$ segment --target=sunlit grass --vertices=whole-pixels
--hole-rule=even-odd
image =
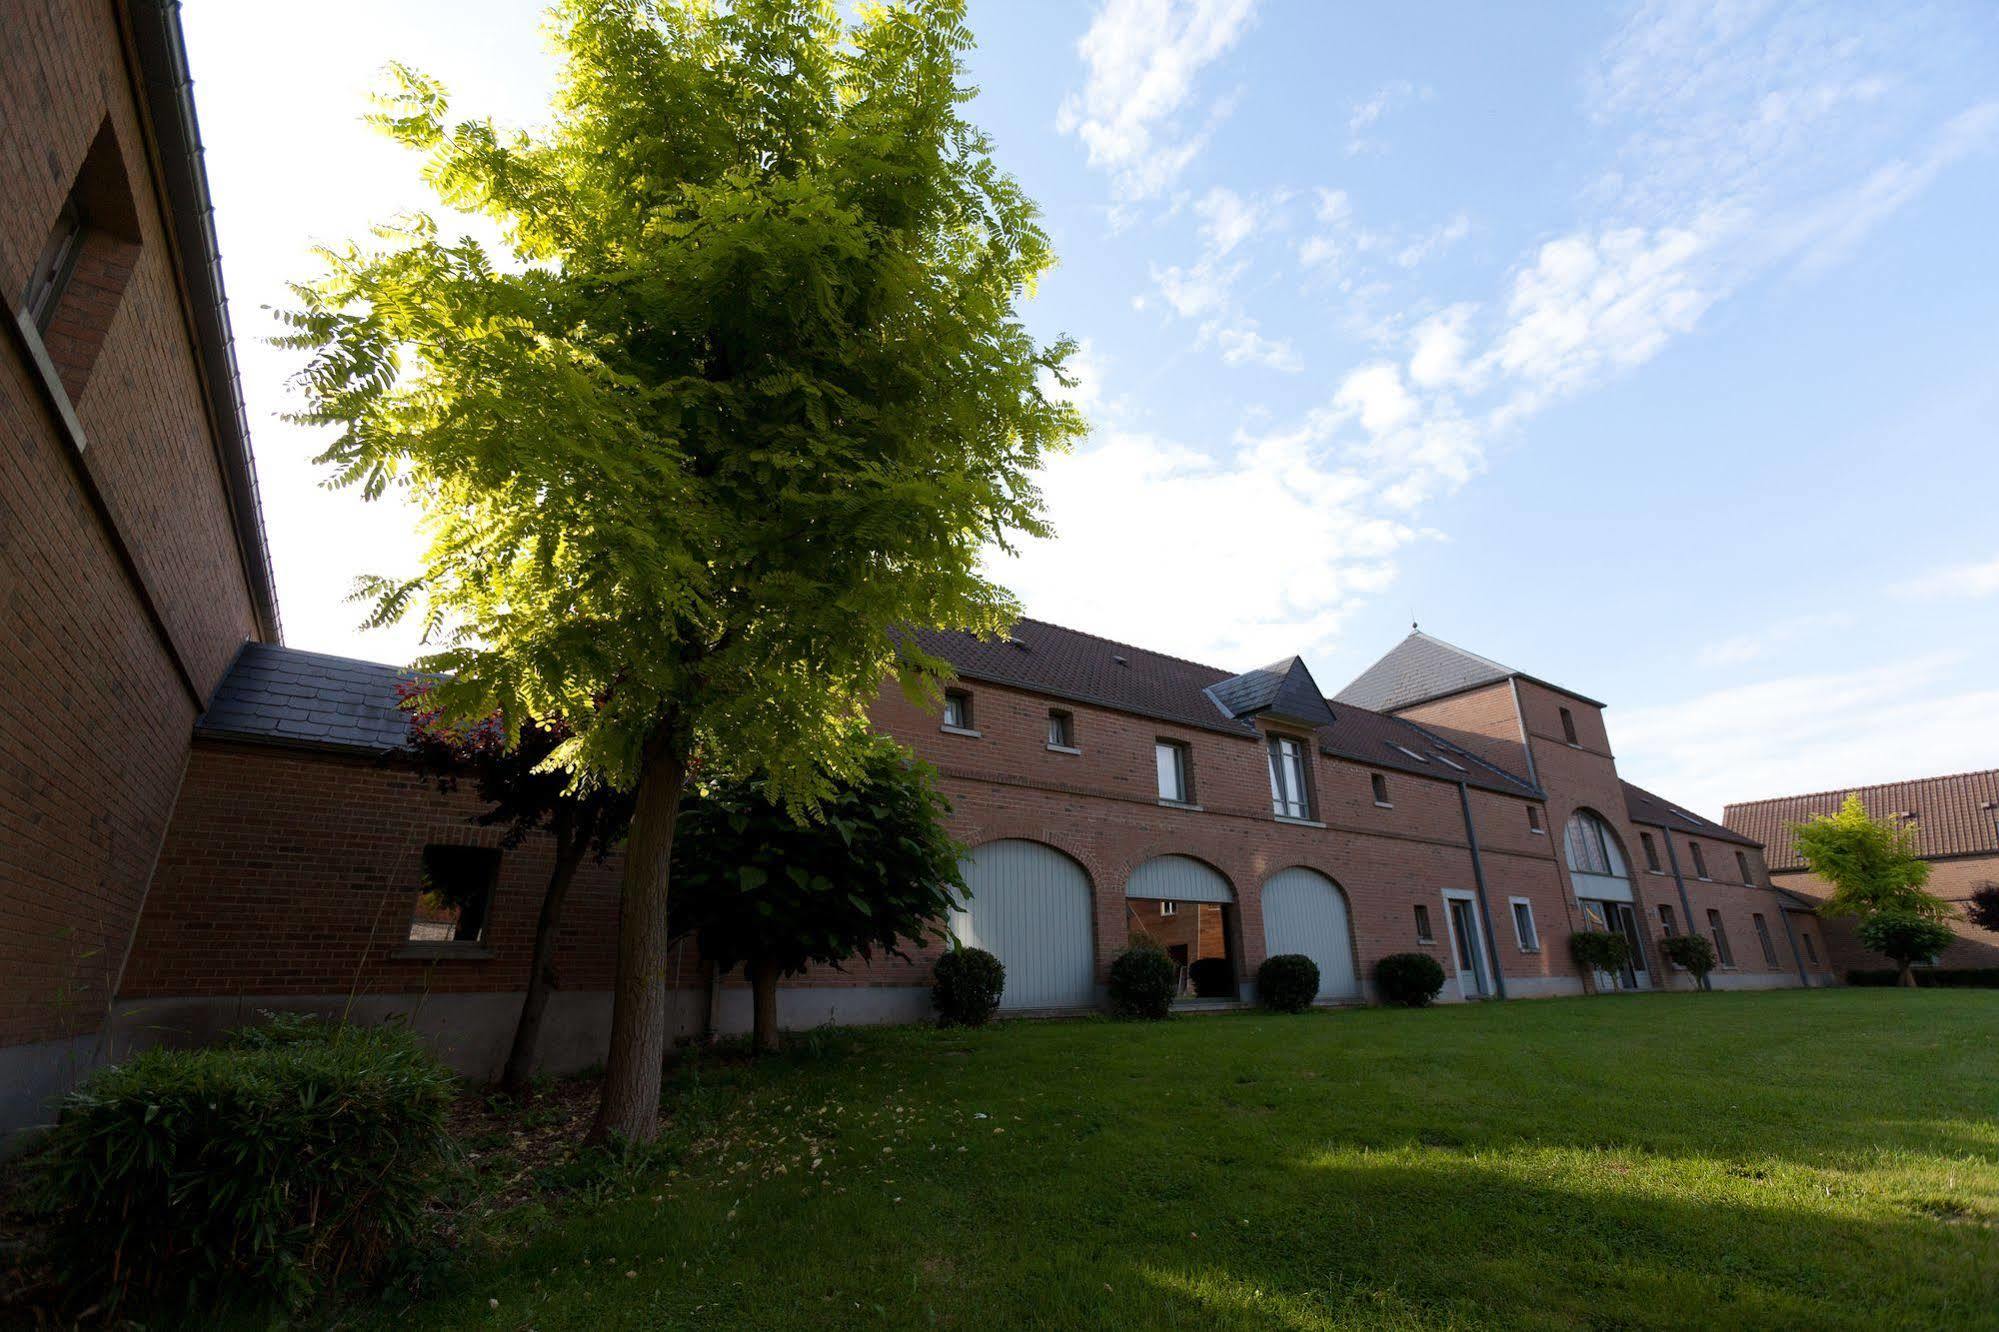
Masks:
[[[1571,1000],[1447,1009],[1006,1025],[976,1034],[913,1029],[823,1034],[804,1051],[753,1069],[709,1060],[678,1068],[668,1095],[679,1155],[626,1200],[529,1212],[427,1304],[381,1315],[397,1325],[580,1328],[640,1326],[1195,1326],[1308,1328],[1482,1326],[1999,1326],[1999,993],[1819,991]]]

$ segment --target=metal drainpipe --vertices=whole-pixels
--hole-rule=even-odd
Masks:
[[[1673,875],[1686,919],[1686,927],[1689,932],[1698,932],[1698,926],[1672,841],[1671,829],[1661,825],[1660,829],[1667,848],[1669,866]],[[1700,989],[1712,989],[1704,977],[1700,983]]]
[[[1494,982],[1498,998],[1504,1000],[1507,996],[1505,981],[1499,958],[1499,950],[1492,913],[1489,906],[1487,890],[1480,851],[1468,795],[1468,786],[1462,779],[1457,784],[1460,792],[1461,806],[1474,873],[1476,891],[1484,926],[1489,957],[1492,964]]]
[[[1777,910],[1786,933],[1787,943],[1791,950],[1803,988],[1811,988],[1811,983],[1789,918],[1790,912],[1780,899],[1777,903]],[[1777,895],[1773,889],[1773,898]]]

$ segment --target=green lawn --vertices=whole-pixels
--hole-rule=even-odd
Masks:
[[[1520,1325],[1999,1326],[1999,992],[1846,990],[1599,998],[1409,1011],[1184,1017],[1165,1023],[1017,1023],[973,1033],[913,1029],[822,1034],[788,1057],[756,1069],[710,1060],[680,1067],[667,1094],[681,1160],[624,1200],[528,1209],[506,1239],[430,1302],[384,1320],[416,1327],[846,1326],[1329,1327]]]

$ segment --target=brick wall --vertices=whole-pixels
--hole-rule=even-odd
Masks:
[[[1961,914],[1973,890],[1987,883],[1999,883],[1999,855],[1934,860],[1927,890],[1952,903]],[[1999,935],[1979,928],[1961,917],[1950,922],[1958,938],[1939,959],[1940,967],[1999,967]],[[1880,969],[1894,965],[1885,958],[1862,947],[1849,920],[1824,921],[1825,934],[1832,946],[1836,967],[1842,974],[1849,969]],[[1831,893],[1828,884],[1805,871],[1789,871],[1771,876],[1777,884],[1820,902]]]
[[[86,450],[78,455],[20,337],[0,333],[0,761],[0,963],[10,981],[0,992],[0,1047],[94,1032],[120,967],[183,770],[192,718],[254,623],[194,357],[111,3],[100,0],[28,0],[8,7],[0,63],[0,291],[11,311],[94,142],[105,142],[136,206],[130,247],[87,246],[78,265],[78,294],[92,296],[81,320],[50,331]],[[115,302],[99,299],[107,283],[121,288]]]

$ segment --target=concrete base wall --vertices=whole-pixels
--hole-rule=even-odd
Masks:
[[[1584,993],[1584,987],[1580,977],[1549,976],[1545,977],[1509,977],[1506,982],[1508,1000],[1531,999],[1578,996]]]
[[[1710,987],[1715,990],[1756,990],[1778,988],[1801,988],[1801,982],[1797,972],[1733,972],[1717,969],[1709,974]]]

